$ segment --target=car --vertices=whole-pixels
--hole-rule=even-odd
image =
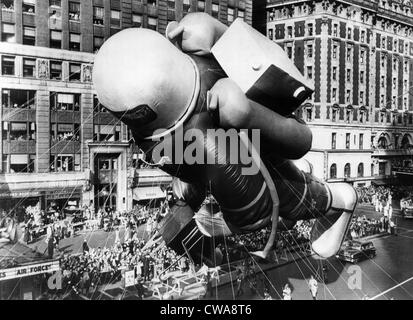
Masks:
[[[406,206],[404,209],[404,218],[409,219],[413,219],[413,206]]]
[[[371,259],[376,256],[376,250],[373,243],[370,241],[364,242],[352,240],[344,242],[341,248],[337,254],[336,257],[341,260],[346,262],[355,263],[359,262],[366,259]]]

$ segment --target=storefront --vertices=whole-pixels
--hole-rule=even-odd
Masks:
[[[138,204],[143,205],[145,205],[156,206],[166,198],[166,191],[163,191],[161,187],[159,186],[156,186],[152,187],[140,187],[133,189],[133,197],[134,205]]]
[[[0,191],[0,210],[4,210],[7,212],[13,211],[18,219],[19,223],[20,222],[24,221],[25,209],[30,206],[36,206],[42,203],[43,198],[41,192],[35,191],[16,192],[12,192]]]
[[[20,244],[0,243],[0,255],[2,259],[0,266],[0,300],[36,300],[44,293],[53,288],[48,287],[55,282],[49,281],[50,277],[60,271],[59,260],[47,260],[40,257],[38,253],[33,253],[32,249]]]

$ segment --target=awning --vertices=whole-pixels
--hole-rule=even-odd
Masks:
[[[156,186],[158,187],[145,187],[135,188],[133,191],[133,199],[137,201],[153,199],[166,198],[165,194],[160,187]]]

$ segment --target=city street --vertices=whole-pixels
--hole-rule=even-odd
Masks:
[[[413,253],[411,249],[413,245],[413,221],[397,217],[399,228],[397,236],[387,235],[373,239],[372,241],[377,250],[377,256],[370,260],[366,260],[354,265],[342,262],[336,258],[330,258],[327,263],[328,267],[328,284],[319,283],[319,287],[317,299],[322,300],[344,300],[377,299],[385,300],[394,299],[413,299]],[[308,286],[308,281],[311,275],[316,276],[317,270],[321,270],[320,262],[311,257],[304,258],[299,261],[291,262],[285,265],[258,274],[259,278],[258,285],[258,294],[250,292],[249,283],[245,283],[244,288],[245,293],[236,299],[263,299],[263,279],[267,281],[267,287],[271,289],[271,296],[275,299],[282,299],[282,286],[288,282],[292,290],[292,299],[303,300],[308,300],[312,299]],[[214,292],[214,299],[233,299],[237,290],[236,281],[232,287],[230,283],[221,287]],[[356,211],[358,215],[366,214],[370,217],[378,215],[371,210],[362,207]],[[361,274],[361,280],[360,287],[355,286],[355,277],[359,270]]]

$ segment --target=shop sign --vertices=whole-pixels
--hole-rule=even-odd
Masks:
[[[52,262],[42,263],[6,269],[0,269],[0,281],[19,278],[46,273],[54,272],[60,270],[59,261],[54,261]]]
[[[42,193],[38,192],[10,192],[8,193],[0,193],[0,198],[4,198],[2,199],[9,198],[25,198],[36,197],[40,197]]]

